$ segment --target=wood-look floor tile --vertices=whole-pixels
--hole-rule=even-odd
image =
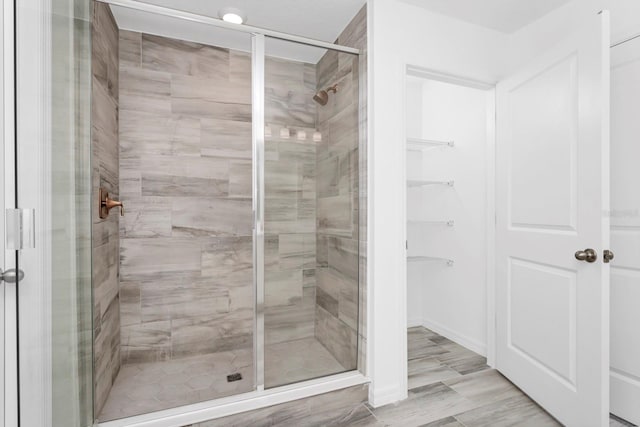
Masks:
[[[610,414],[610,427],[637,427],[636,425],[629,422],[612,414]]]
[[[449,367],[464,375],[490,368],[486,364],[486,358],[475,353],[455,343],[454,343],[437,346],[445,351],[442,353],[437,355],[438,360]]]
[[[449,351],[438,345],[434,343],[429,339],[423,336],[422,337],[414,338],[410,339],[408,343],[408,356],[409,360],[428,357],[436,356],[438,355],[449,354]]]
[[[458,372],[444,365],[435,358],[433,357],[426,357],[410,360],[409,359],[408,368],[408,385],[409,389],[412,389],[437,382],[462,376]]]
[[[451,416],[420,426],[421,427],[466,427],[458,421],[455,417]]]
[[[504,427],[509,426],[538,427],[557,427],[562,425],[553,418],[524,394],[523,394],[467,411],[456,415],[456,418],[464,425],[468,427]]]
[[[443,381],[447,385],[454,390],[465,397],[480,404],[484,405],[509,398],[524,395],[521,391],[494,369],[489,369],[478,372]]]
[[[404,427],[419,426],[476,408],[478,405],[462,396],[441,382],[440,382],[410,390],[408,399],[397,404],[393,404],[373,409],[374,415],[380,420],[390,426],[400,426]]]

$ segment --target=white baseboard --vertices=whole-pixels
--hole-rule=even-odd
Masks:
[[[408,328],[420,326],[423,326],[423,319],[421,318],[409,318],[407,321],[407,326]]]
[[[424,318],[421,325],[453,341],[474,352],[486,357],[487,352],[487,348],[485,344],[461,334],[458,333],[436,322]]]
[[[389,404],[398,402],[403,400],[407,398],[408,394],[406,389],[401,390],[396,387],[390,387],[386,389],[380,390],[376,390],[374,386],[371,386],[369,392],[369,403],[372,407],[377,408]]]

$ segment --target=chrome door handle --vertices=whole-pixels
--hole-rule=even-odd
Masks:
[[[0,282],[15,283],[18,281],[22,280],[24,277],[24,272],[21,270],[10,269],[3,272],[0,269]]]
[[[612,251],[608,250],[604,250],[603,253],[603,259],[604,263],[608,263],[612,260],[614,259],[614,254]]]
[[[590,248],[588,248],[583,251],[577,251],[575,254],[575,258],[580,261],[585,261],[589,263],[594,263],[597,259],[597,254],[595,250]]]

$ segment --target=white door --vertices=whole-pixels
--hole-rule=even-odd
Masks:
[[[640,298],[640,200],[637,184],[640,180],[640,170],[638,163],[640,156],[640,75],[640,39],[635,39],[612,48],[611,55],[611,239],[611,246],[616,256],[611,266],[611,413],[635,424],[640,424],[640,328],[640,311],[638,305]]]
[[[608,249],[609,221],[604,213],[608,208],[608,146],[609,40],[608,13],[604,12],[575,29],[542,56],[497,85],[496,223],[496,300],[497,334],[496,361],[498,369],[562,423],[571,427],[605,426],[608,422],[609,264],[603,263],[603,250]],[[574,254],[590,248],[598,255],[595,262],[579,261]]]

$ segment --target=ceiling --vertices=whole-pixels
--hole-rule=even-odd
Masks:
[[[474,24],[506,33],[512,33],[572,0],[403,0],[403,1],[432,11]]]
[[[247,14],[247,25],[255,26],[330,42],[334,42],[337,37],[366,2],[366,0],[144,0],[143,2],[217,18],[219,10],[228,7],[239,8]],[[249,36],[228,30],[223,30],[202,24],[179,20],[116,6],[111,6],[119,28],[139,31],[229,48],[250,50]],[[305,62],[316,63],[327,51],[284,42],[270,40],[267,45],[267,54]]]

